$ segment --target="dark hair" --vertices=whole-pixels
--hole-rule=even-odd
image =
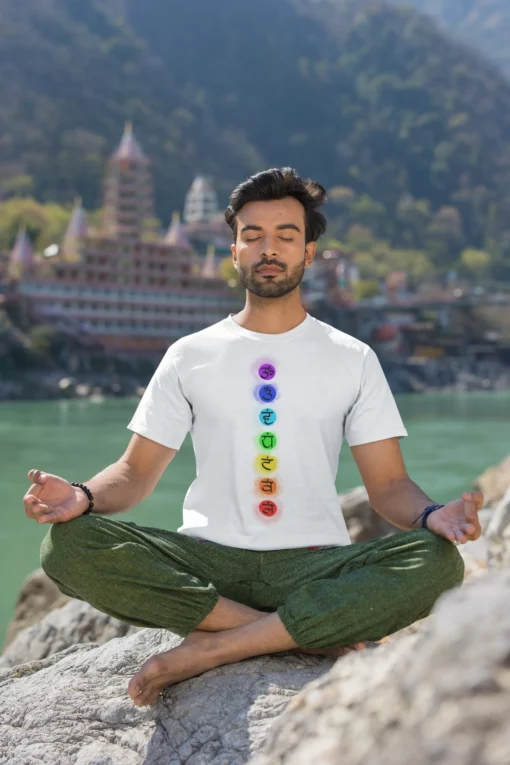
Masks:
[[[225,212],[225,219],[232,230],[235,240],[237,236],[237,215],[244,205],[252,201],[266,201],[282,199],[289,196],[293,197],[299,201],[305,209],[305,217],[306,225],[305,236],[306,242],[315,241],[326,232],[326,217],[316,209],[326,201],[326,189],[316,181],[302,178],[290,167],[269,169],[253,175],[236,187],[232,193],[229,201],[229,205]]]

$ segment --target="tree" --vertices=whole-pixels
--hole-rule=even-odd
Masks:
[[[357,301],[381,295],[381,291],[379,282],[375,280],[364,280],[354,283],[353,291],[356,302]]]
[[[60,242],[70,219],[71,210],[54,203],[43,204],[30,197],[14,197],[0,203],[0,249],[7,250],[12,248],[17,232],[21,226],[25,226],[35,249],[40,251],[50,244]]]
[[[473,249],[465,249],[462,253],[460,259],[461,265],[469,272],[476,277],[479,278],[487,272],[491,259],[490,255],[484,251]]]

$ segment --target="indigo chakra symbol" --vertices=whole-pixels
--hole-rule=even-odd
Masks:
[[[265,403],[272,402],[276,397],[276,390],[275,386],[269,385],[262,385],[258,391],[258,395],[259,399]]]

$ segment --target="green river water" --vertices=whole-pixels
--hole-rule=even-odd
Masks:
[[[84,481],[121,456],[131,436],[126,427],[137,404],[137,400],[114,399],[97,403],[77,400],[42,402],[0,402],[0,468],[2,512],[2,524],[0,528],[0,637],[2,641],[21,585],[28,574],[39,566],[40,544],[49,527],[26,518],[21,499],[29,485],[28,469],[37,468],[60,475],[69,480]],[[510,393],[506,392],[396,396],[409,436],[400,442],[409,474],[435,500],[445,503],[471,488],[473,479],[488,467],[497,463],[510,453]],[[132,510],[116,517],[146,525],[175,530],[180,523],[183,498],[195,474],[193,450],[189,435],[151,497]],[[344,441],[337,478],[337,491],[342,492],[361,484],[360,477],[348,447]]]

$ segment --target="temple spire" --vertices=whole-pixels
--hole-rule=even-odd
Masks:
[[[83,208],[81,198],[76,199],[71,218],[62,242],[61,253],[64,260],[73,262],[79,260],[80,256],[80,248],[81,242],[87,235],[87,222],[85,212]]]
[[[176,210],[172,216],[172,220],[164,240],[165,244],[166,244],[179,252],[192,252],[193,248],[181,222],[180,221],[180,213]]]
[[[124,132],[120,143],[113,155],[114,159],[120,160],[124,159],[137,161],[138,160],[145,159],[145,155],[140,145],[136,139],[133,132],[132,123],[129,121],[125,123]]]
[[[154,211],[154,196],[151,163],[142,150],[134,135],[131,123],[127,122],[119,147],[111,156],[106,171],[104,201],[104,233],[108,238],[129,241],[143,240],[153,234],[155,216]]]
[[[19,230],[16,238],[15,243],[10,255],[8,269],[7,271],[9,278],[19,280],[33,269],[35,264],[33,249],[29,238],[26,232],[26,228],[23,224]]]

